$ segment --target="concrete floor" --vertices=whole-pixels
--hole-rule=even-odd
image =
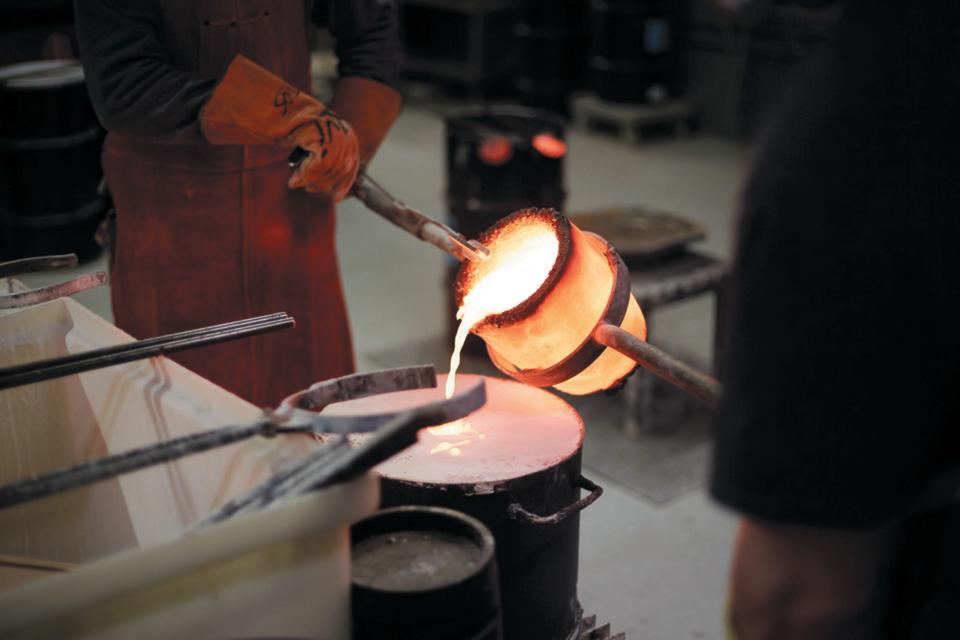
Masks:
[[[632,639],[723,638],[722,613],[734,519],[709,502],[699,487],[666,502],[655,502],[604,475],[604,496],[584,512],[581,521],[580,597],[585,609]],[[683,214],[707,227],[709,237],[697,247],[720,258],[730,257],[732,223],[731,212],[748,152],[741,146],[705,136],[633,146],[602,136],[570,130],[567,179],[569,213],[617,204],[638,204]],[[402,345],[438,339],[446,333],[445,301],[442,278],[445,256],[401,232],[351,200],[339,206],[338,244],[359,369],[381,369],[375,355]],[[413,206],[441,218],[444,213],[443,119],[428,109],[408,106],[369,171],[396,196]],[[708,363],[712,312],[710,300],[699,300],[656,312],[657,342],[679,345],[702,363]],[[105,288],[76,296],[82,302],[109,319],[108,292]],[[29,276],[23,279],[32,287],[67,274]],[[104,268],[105,258],[81,266],[82,271]],[[601,475],[587,466],[585,475]]]

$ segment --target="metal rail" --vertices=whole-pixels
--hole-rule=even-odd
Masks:
[[[720,399],[722,388],[720,383],[714,378],[696,369],[645,341],[616,326],[603,323],[594,330],[593,337],[596,342],[613,349],[632,359],[644,368],[684,391],[702,400],[710,406],[716,406]]]
[[[92,350],[63,357],[31,362],[0,369],[0,390],[147,358],[241,338],[267,332],[295,326],[295,320],[286,313],[276,313],[263,316],[166,335],[135,342]]]

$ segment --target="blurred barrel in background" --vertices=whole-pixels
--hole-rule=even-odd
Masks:
[[[677,59],[673,17],[670,10],[671,3],[665,0],[591,0],[589,11],[589,46],[590,54],[587,84],[589,89],[605,100],[613,102],[640,103],[656,103],[674,95],[677,91]]]
[[[33,255],[75,252],[83,259],[99,252],[93,235],[105,213],[105,200],[97,191],[101,178],[100,151],[104,133],[97,120],[88,96],[81,65],[75,60],[47,60],[21,63],[0,67],[0,176],[0,257],[10,259]]]
[[[587,41],[587,33],[584,27],[587,14],[586,0],[566,0],[562,2],[545,2],[541,0],[520,0],[517,4],[517,20],[514,27],[517,51],[517,70],[513,84],[519,100],[525,104],[565,114],[568,110],[568,99],[571,92],[581,87],[582,82]]]

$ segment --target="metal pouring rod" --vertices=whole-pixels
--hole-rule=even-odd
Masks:
[[[258,435],[265,435],[271,427],[270,420],[262,420],[251,424],[224,427],[142,447],[71,467],[50,472],[0,487],[0,509],[6,508],[91,484],[106,479],[230,444]]]
[[[38,304],[77,293],[106,284],[108,280],[107,273],[101,271],[82,275],[67,281],[20,292],[0,295],[0,309],[14,309]]]
[[[21,364],[0,370],[0,389],[23,385],[175,352],[295,326],[295,319],[284,313],[280,313],[157,337],[142,341],[98,349],[63,357]]]
[[[710,406],[716,406],[720,399],[722,388],[720,383],[715,378],[696,369],[645,341],[614,325],[603,323],[594,330],[593,337],[595,341],[632,359],[644,368],[682,390],[702,400]]]
[[[59,254],[53,255],[30,257],[0,263],[0,277],[7,277],[21,274],[75,267],[80,263],[76,254]]]
[[[489,249],[475,240],[468,240],[463,235],[438,221],[406,205],[392,195],[369,176],[362,171],[358,174],[350,193],[359,200],[370,210],[423,241],[433,245],[459,260],[482,260],[490,255]],[[288,155],[288,164],[292,167],[296,167],[311,153],[298,146]]]
[[[407,232],[424,241],[437,247],[461,261],[483,259],[489,255],[489,249],[474,240],[467,240],[464,236],[445,225],[410,207],[395,198],[368,176],[361,173],[355,183],[351,193],[369,209]]]

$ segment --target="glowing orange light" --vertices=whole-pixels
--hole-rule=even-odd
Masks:
[[[542,133],[534,136],[532,140],[532,144],[536,150],[546,157],[556,159],[564,156],[567,151],[567,146],[564,141],[549,133]]]
[[[554,210],[530,208],[518,211],[495,224],[479,239],[492,250],[489,260],[464,263],[457,277],[457,296],[462,306],[458,317],[462,318],[457,344],[464,340],[468,331],[476,333],[486,342],[491,359],[500,370],[519,379],[535,379],[538,371],[561,368],[584,349],[593,347],[592,336],[599,322],[603,321],[617,291],[619,260],[608,243],[598,236],[583,232]],[[613,349],[605,348],[583,367],[571,367],[566,378],[552,383],[553,387],[566,393],[584,395],[611,388],[625,378],[636,366],[635,361]],[[646,336],[645,320],[635,298],[630,294],[620,328],[643,340]],[[451,372],[455,371],[459,361],[456,351],[451,361]],[[453,387],[448,376],[448,391]]]
[[[455,375],[460,363],[460,352],[470,330],[474,325],[490,315],[504,312],[518,305],[533,295],[546,279],[556,260],[559,250],[559,242],[553,227],[543,221],[533,221],[519,227],[512,233],[503,235],[488,246],[492,254],[483,263],[483,272],[464,297],[463,304],[456,315],[461,321],[457,333],[445,390],[447,399],[452,397],[455,387]]]
[[[445,452],[452,456],[458,456],[462,453],[459,447],[468,445],[475,439],[485,439],[484,435],[476,430],[471,423],[461,419],[449,423],[427,428],[426,431],[432,436],[439,438],[445,438],[449,437],[455,441],[444,441],[439,443],[430,450],[431,454],[441,453]]]
[[[485,139],[478,151],[479,157],[487,164],[495,166],[499,166],[505,164],[511,157],[513,153],[513,147],[509,140],[500,136],[496,136]]]

